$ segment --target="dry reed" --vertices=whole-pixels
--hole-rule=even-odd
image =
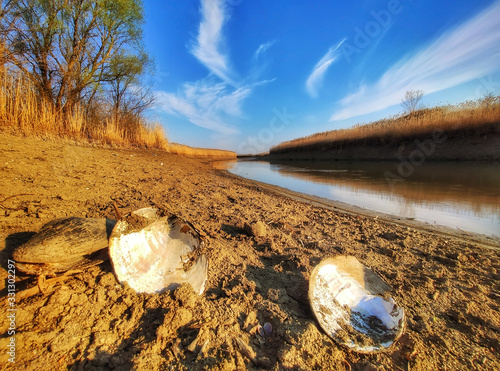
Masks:
[[[456,105],[451,105],[425,109],[406,115],[399,115],[367,124],[358,124],[349,129],[345,129],[323,132],[281,143],[270,149],[271,154],[334,149],[362,145],[376,145],[397,144],[427,135],[435,130],[441,130],[447,133],[448,137],[455,136],[486,135],[493,132],[498,133],[500,121],[500,96],[490,96],[476,101],[469,101]]]
[[[114,146],[157,148],[168,149],[168,141],[164,134],[163,127],[158,123],[148,123],[142,118],[137,116],[118,121],[101,113],[100,120],[90,119],[86,116],[82,107],[78,105],[71,109],[57,110],[52,102],[42,99],[38,96],[33,86],[25,76],[9,72],[5,67],[0,67],[0,130],[15,133],[19,133],[26,136],[38,136],[52,138],[66,138],[81,142],[86,142]]]
[[[214,159],[232,159],[237,157],[236,153],[232,151],[223,150],[215,149],[197,148],[175,143],[171,143],[168,148],[168,150],[170,153],[192,157],[208,157]]]

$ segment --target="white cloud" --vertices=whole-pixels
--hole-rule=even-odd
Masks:
[[[251,88],[247,86],[235,89],[230,87],[225,83],[215,83],[210,80],[203,80],[193,83],[185,83],[180,91],[176,94],[169,93],[162,91],[156,93],[157,100],[156,109],[172,114],[185,117],[191,122],[196,125],[226,135],[233,135],[238,133],[237,129],[232,123],[236,118],[240,118],[244,115],[241,110],[241,106],[243,102],[251,93]]]
[[[254,60],[258,60],[261,54],[265,53],[275,42],[276,41],[271,41],[264,43],[259,46],[254,55]]]
[[[345,39],[336,46],[331,46],[327,52],[314,67],[306,82],[306,89],[308,93],[311,97],[316,97],[318,91],[322,84],[325,74],[330,66],[339,58],[338,48],[344,43]]]
[[[174,115],[185,118],[195,125],[214,131],[211,137],[225,140],[239,133],[236,125],[244,116],[242,105],[246,98],[251,95],[255,87],[274,81],[274,79],[257,81],[258,73],[252,72],[246,79],[235,80],[235,74],[230,67],[229,56],[223,52],[223,27],[229,16],[224,0],[201,0],[201,20],[195,45],[189,50],[213,75],[198,81],[184,83],[177,93],[162,91],[156,91],[156,109]],[[254,64],[256,64],[258,56],[264,53],[275,41],[272,41],[259,46],[254,55]]]
[[[378,81],[371,85],[363,85],[356,92],[345,97],[340,101],[341,109],[330,117],[331,121],[346,119],[353,117],[378,111],[400,103],[405,92],[409,90],[420,89],[427,93],[431,93],[447,89],[500,70],[500,48],[500,0],[496,2],[476,16],[450,31],[445,33],[435,40],[431,44],[408,57],[404,58],[388,69]]]
[[[229,65],[229,58],[223,51],[223,41],[222,29],[228,17],[225,9],[223,0],[201,0],[201,11],[202,19],[199,26],[198,34],[195,45],[191,49],[191,53],[204,65],[219,78],[228,83],[232,83],[233,79],[233,72]]]

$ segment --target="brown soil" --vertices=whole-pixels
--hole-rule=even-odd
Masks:
[[[153,150],[102,149],[0,134],[0,220],[1,294],[7,299],[8,262],[14,249],[54,218],[69,216],[115,218],[113,199],[123,214],[153,204],[188,220],[206,236],[209,261],[209,275],[204,294],[199,298],[187,286],[162,294],[138,294],[116,282],[111,264],[107,262],[61,279],[45,292],[16,301],[15,364],[11,364],[7,353],[10,341],[7,300],[2,300],[1,314],[0,367],[21,370],[187,369],[227,370],[242,369],[302,370],[396,370],[479,369],[492,370],[500,368],[500,252],[471,241],[433,234],[371,217],[342,212],[301,202],[215,169],[198,161]],[[388,352],[377,354],[359,354],[340,347],[321,330],[311,311],[307,297],[309,276],[320,260],[339,254],[354,255],[393,288],[389,294],[406,310],[407,322],[405,333]],[[36,285],[36,279],[16,271],[17,298],[25,289]],[[268,322],[272,325],[271,335],[261,336],[256,329]]]

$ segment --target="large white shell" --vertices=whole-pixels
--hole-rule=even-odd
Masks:
[[[312,273],[309,288],[309,300],[313,311],[319,323],[326,333],[339,343],[359,352],[375,352],[384,350],[391,346],[403,332],[405,319],[403,309],[398,306],[392,298],[386,298],[379,296],[390,289],[377,275],[364,266],[354,256],[339,256],[334,258],[326,259],[316,266]]]
[[[189,260],[188,255],[201,247],[202,243],[199,235],[192,226],[181,219],[173,217],[159,217],[155,208],[145,208],[132,212],[133,216],[145,218],[147,222],[139,227],[135,227],[125,218],[119,221],[115,226],[111,234],[109,242],[109,250],[110,256],[116,276],[121,283],[127,282],[129,286],[137,292],[152,293],[174,289],[184,282],[190,283],[196,293],[202,294],[204,290],[208,267],[206,255],[200,255],[189,269],[185,271],[184,266]]]

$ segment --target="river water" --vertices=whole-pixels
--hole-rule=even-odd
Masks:
[[[396,216],[450,227],[467,231],[500,237],[500,164],[442,162],[444,163],[425,163],[417,167],[406,167],[396,162],[295,162],[274,163],[246,160],[214,162],[214,166],[240,176],[254,180],[283,187],[291,190],[321,197]]]

